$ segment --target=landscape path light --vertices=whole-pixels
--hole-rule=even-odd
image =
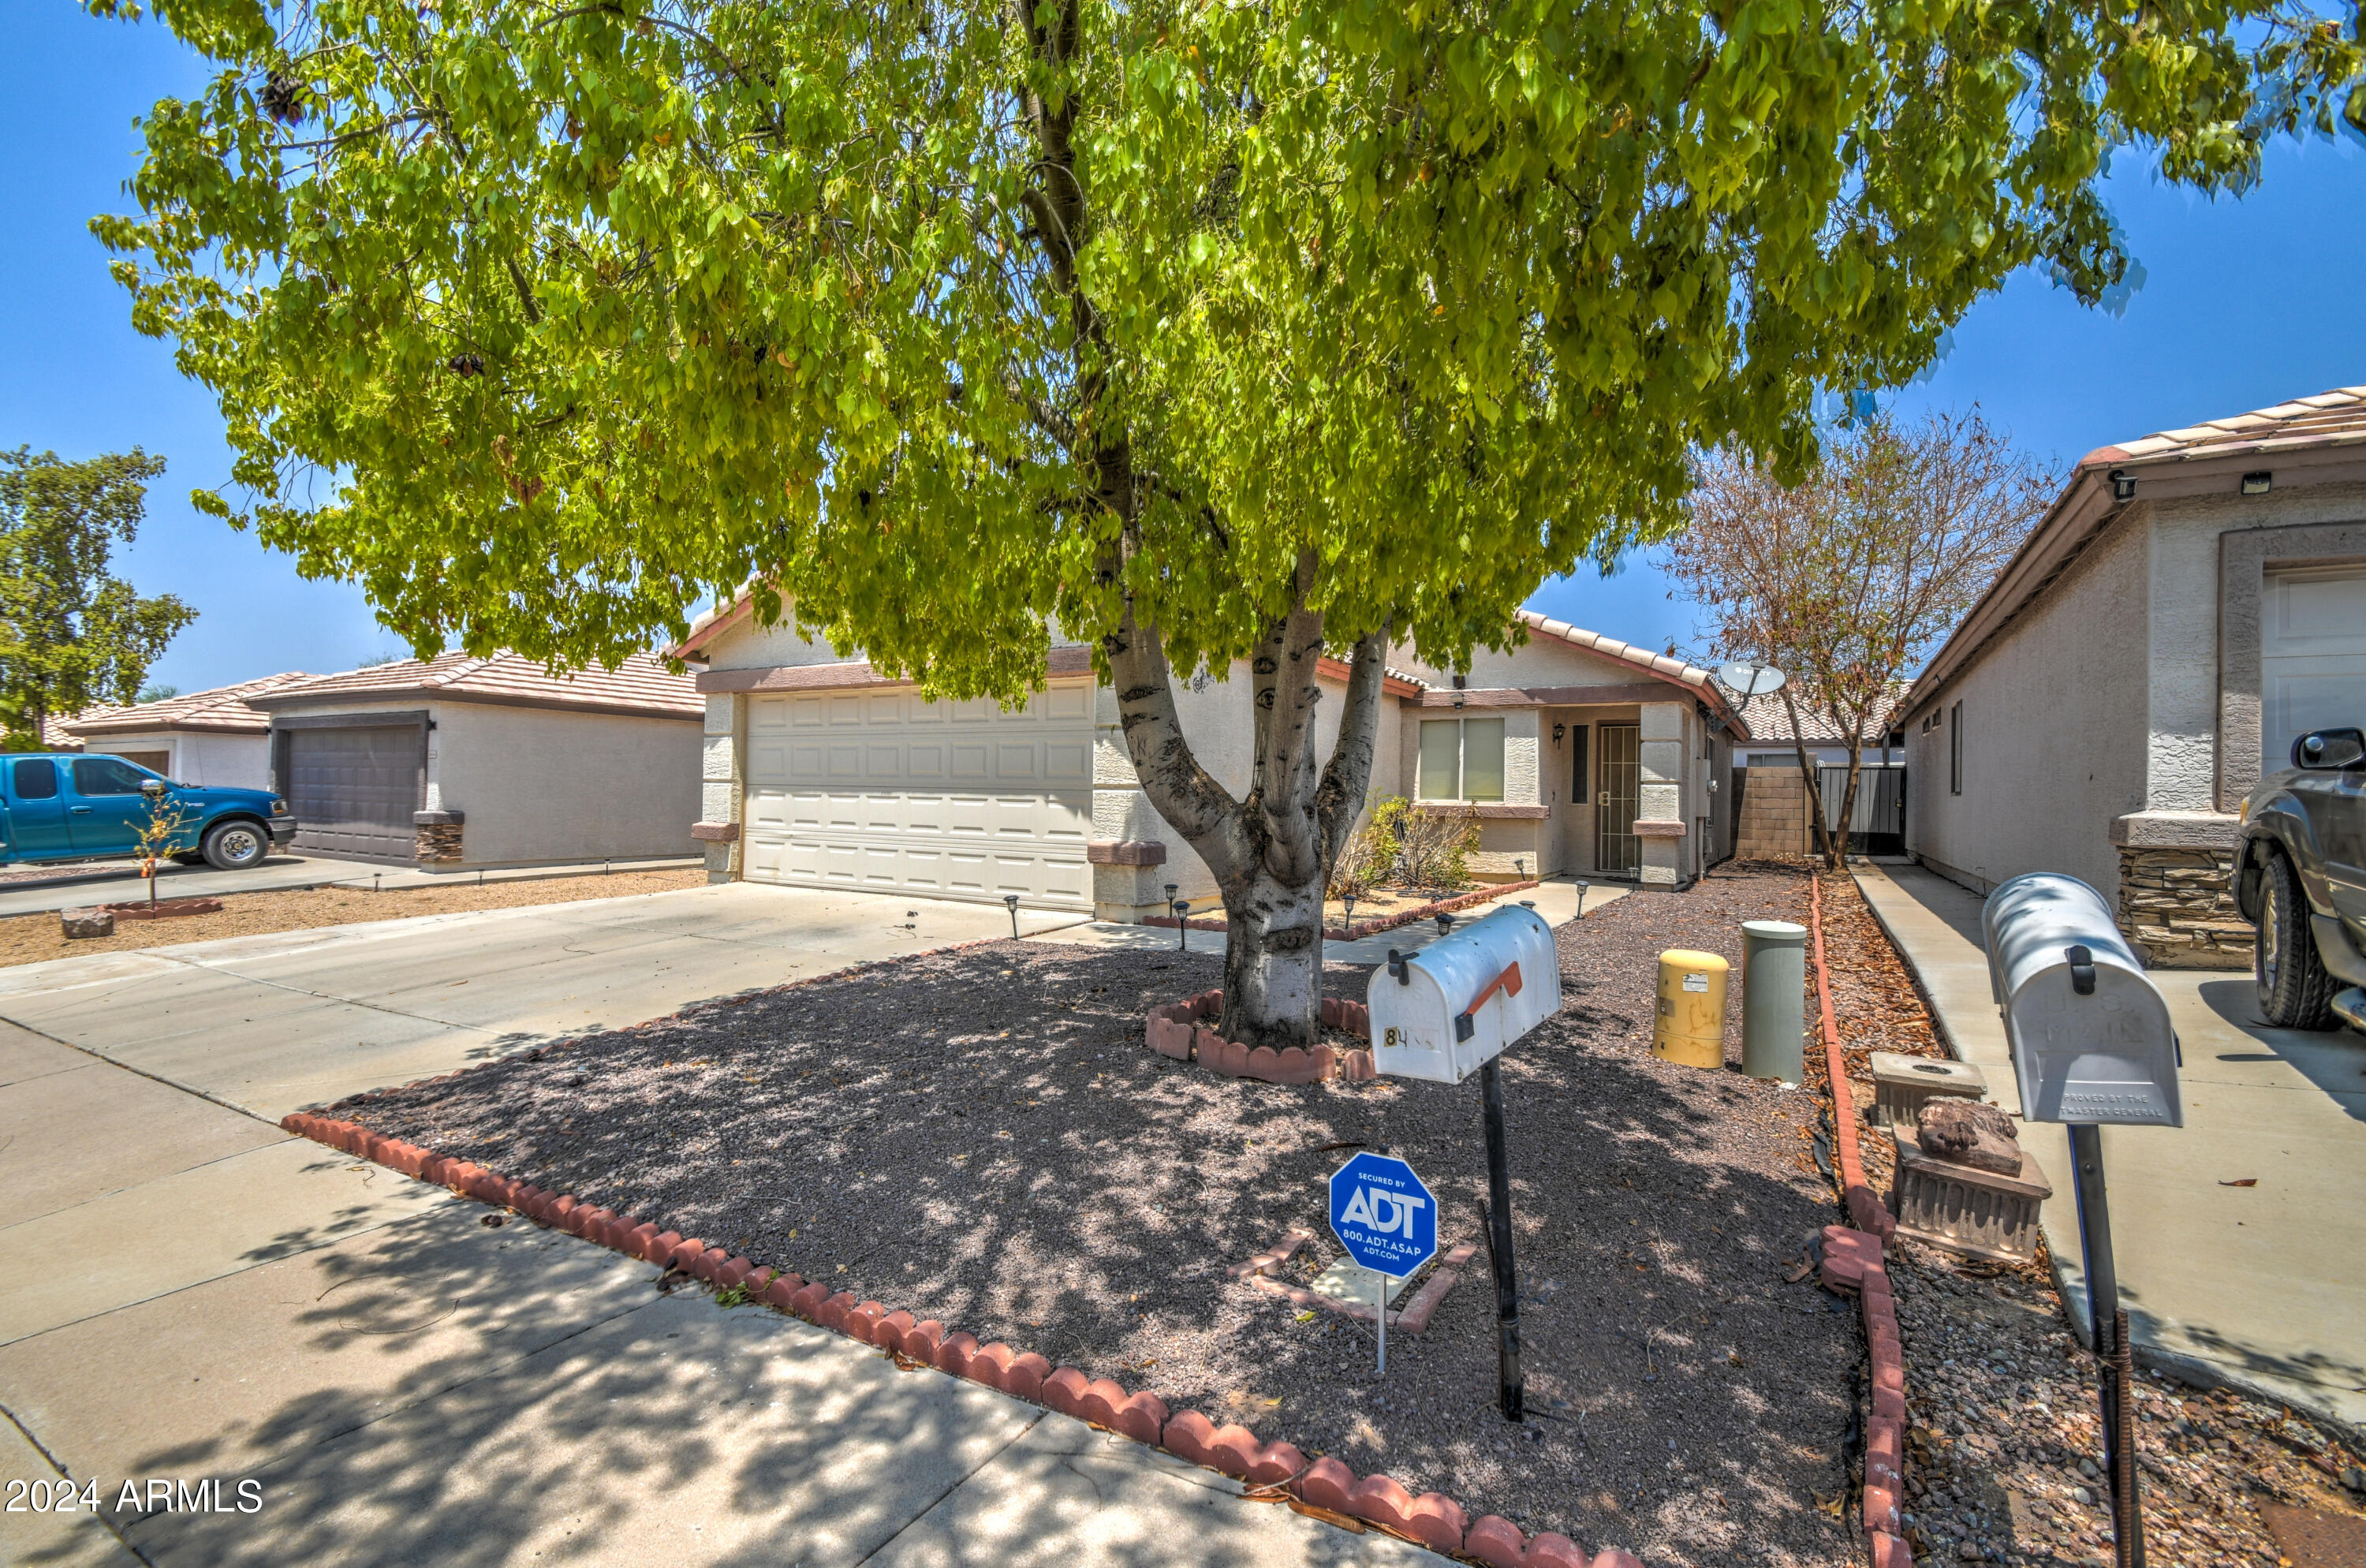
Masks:
[[[1004,895],[1003,901],[1010,916],[1013,938],[1017,939],[1019,935],[1018,913],[1020,897],[1015,894]]]
[[[1178,952],[1188,951],[1188,918],[1189,908],[1189,901],[1178,898],[1173,901],[1170,908],[1175,916],[1178,933]]]

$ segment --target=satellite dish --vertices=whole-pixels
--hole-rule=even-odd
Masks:
[[[1720,667],[1717,672],[1718,682],[1745,701],[1757,695],[1769,694],[1779,690],[1786,683],[1787,674],[1777,667],[1744,662],[1732,662]]]

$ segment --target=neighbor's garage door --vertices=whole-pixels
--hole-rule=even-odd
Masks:
[[[749,880],[984,900],[1016,893],[1029,905],[1090,909],[1091,886],[1086,851],[1091,818],[1092,685],[1074,682],[1048,688],[1020,713],[1005,713],[994,702],[928,703],[910,691],[750,697],[745,833],[746,875]]]
[[[420,729],[411,727],[288,729],[288,786],[286,798],[299,827],[293,844],[299,851],[411,860],[416,830],[411,818],[419,805]]]
[[[2267,575],[2262,620],[2261,702],[2263,771],[2271,773],[2290,767],[2293,742],[2312,728],[2366,726],[2366,569],[2353,567],[2295,569]]]

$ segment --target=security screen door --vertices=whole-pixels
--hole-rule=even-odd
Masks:
[[[1599,734],[1597,817],[1595,869],[1605,874],[1632,874],[1639,869],[1639,840],[1633,829],[1639,805],[1639,725],[1629,724],[1604,724],[1597,727]]]

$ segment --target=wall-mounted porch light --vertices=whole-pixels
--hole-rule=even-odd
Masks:
[[[1553,726],[1552,738],[1554,743],[1557,747],[1561,744],[1567,730],[1566,723],[1557,723]]]
[[[2251,471],[2242,475],[2239,493],[2246,495],[2258,495],[2269,493],[2271,490],[2272,475],[2270,471]]]

